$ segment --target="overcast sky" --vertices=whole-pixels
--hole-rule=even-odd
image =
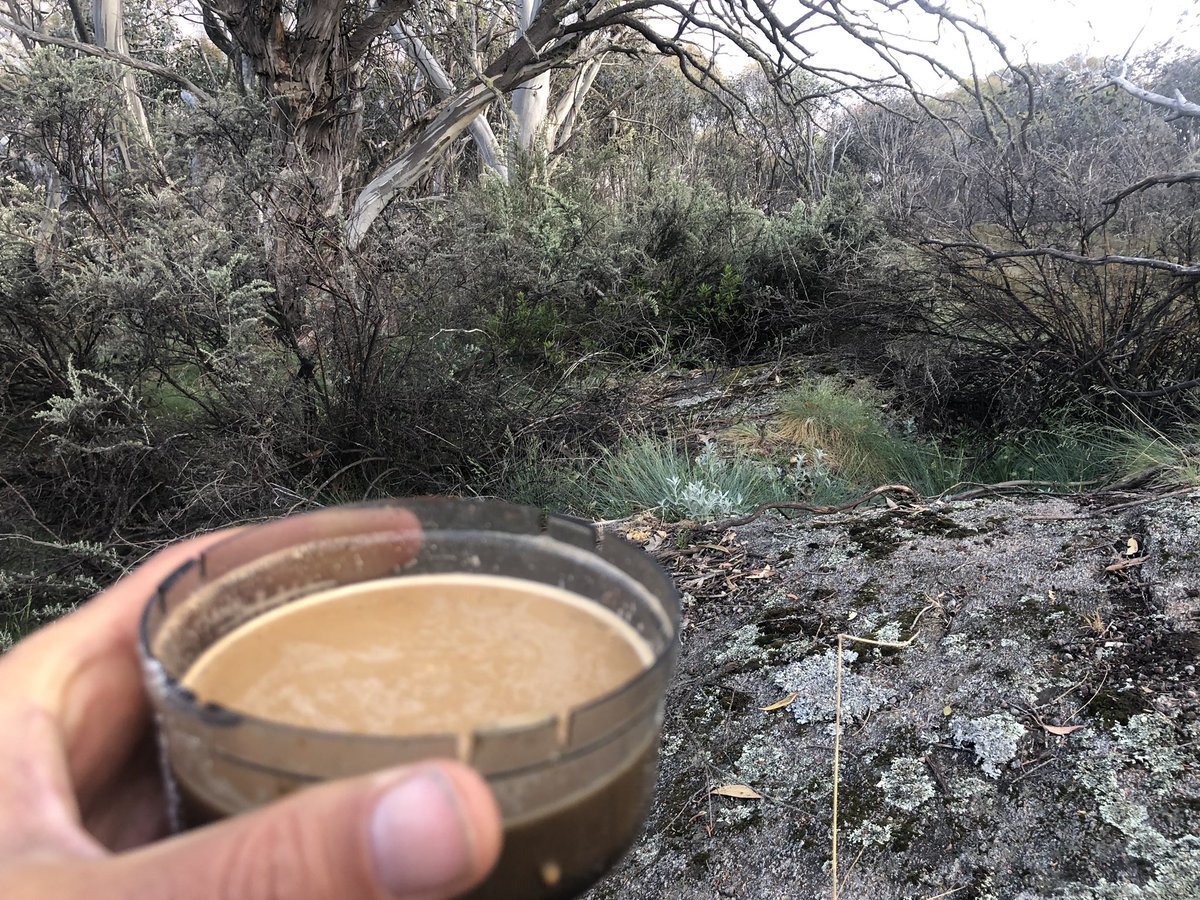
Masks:
[[[1099,57],[1122,57],[1132,48],[1130,58],[1170,42],[1181,48],[1200,49],[1200,0],[942,0],[952,11],[985,24],[1005,43],[1013,62],[1055,62],[1077,54]],[[887,20],[886,26],[893,34],[909,36],[920,51],[932,54],[964,74],[969,68],[968,59],[952,29],[936,29],[936,20],[909,5]],[[802,43],[822,64],[879,75],[879,63],[868,49],[844,33],[831,29],[804,36]],[[921,87],[934,92],[948,86],[919,63],[906,67]],[[998,69],[1001,61],[978,41],[976,62],[981,74]],[[842,8],[866,10],[878,21],[879,0],[842,0]],[[783,21],[789,21],[790,0],[776,0],[775,11]],[[740,54],[729,54],[732,67],[741,66]]]
[[[1012,49],[1024,49],[1033,62],[1053,62],[1077,53],[1101,56],[1122,56],[1132,44],[1136,54],[1172,40],[1190,48],[1200,48],[1200,17],[1197,0],[983,0],[980,4],[990,28],[1013,39]]]

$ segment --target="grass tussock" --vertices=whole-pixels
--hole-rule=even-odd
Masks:
[[[796,454],[826,471],[830,479],[841,484],[845,492],[887,483],[902,483],[925,495],[935,494],[963,478],[968,457],[962,452],[948,452],[934,442],[916,437],[911,422],[897,424],[889,419],[887,398],[879,391],[861,382],[848,387],[832,377],[805,380],[781,400],[778,414],[769,425],[761,428],[752,424],[737,424],[726,431],[725,438],[737,446],[771,454]]]
[[[647,433],[626,436],[616,450],[604,452],[590,479],[590,500],[596,510],[609,516],[654,508],[666,519],[708,520],[743,513],[762,503],[782,500],[790,495],[780,471],[739,453],[722,454],[713,443],[708,443],[694,456],[673,441],[657,439]]]

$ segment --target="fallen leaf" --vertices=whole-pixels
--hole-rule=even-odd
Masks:
[[[898,504],[889,497],[885,495],[885,502],[888,509],[893,510],[898,509]]]
[[[711,794],[741,799],[762,799],[762,795],[749,786],[744,784],[728,784],[713,788],[710,792]]]
[[[943,710],[943,715],[948,716],[952,715],[953,711],[952,707],[950,705],[946,705]]]
[[[792,692],[785,697],[767,706],[758,708],[762,711],[772,711],[785,708],[795,701],[799,696],[798,692]]]
[[[1145,563],[1150,557],[1143,556],[1131,559],[1127,559],[1121,560],[1105,567],[1105,572],[1114,572],[1122,570]]]
[[[1085,727],[1084,725],[1059,726],[1040,723],[1042,728],[1047,732],[1055,735],[1064,736]]]

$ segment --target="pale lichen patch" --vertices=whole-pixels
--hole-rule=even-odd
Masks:
[[[773,677],[775,684],[785,692],[795,692],[797,696],[787,709],[801,725],[822,722],[833,723],[835,716],[836,650],[830,649],[825,653],[792,663],[778,670]],[[849,670],[848,664],[858,660],[858,653],[846,649],[843,653],[843,669],[841,681],[841,718],[843,722],[860,721],[881,707],[895,695],[889,688],[879,686],[868,678]]]
[[[999,778],[1000,768],[1016,758],[1018,741],[1027,733],[1027,729],[1007,713],[995,713],[978,719],[957,719],[952,722],[951,729],[952,738],[957,746],[971,745],[983,772],[993,778]]]
[[[747,661],[761,652],[757,644],[759,637],[759,628],[753,624],[748,624],[734,631],[727,645],[716,657],[716,663],[721,664]]]
[[[909,812],[917,810],[921,805],[935,796],[935,785],[924,760],[910,757],[897,757],[875,786],[883,789],[885,801],[891,805]]]

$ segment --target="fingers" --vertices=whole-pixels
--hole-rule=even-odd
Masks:
[[[168,896],[175,900],[208,900],[217,896],[247,900],[430,900],[455,896],[478,883],[494,865],[500,846],[500,818],[489,789],[476,772],[457,763],[439,762],[374,776],[312,788],[266,808],[110,860],[42,867],[7,885],[0,868],[0,895],[22,896],[7,889],[18,884],[33,897],[87,897],[91,900]]]
[[[31,764],[65,753],[70,777],[66,787],[74,786],[84,803],[121,765],[144,732],[148,710],[136,648],[136,630],[139,613],[158,582],[172,570],[232,533],[229,529],[180,543],[158,554],[76,612],[30,636],[0,658],[0,734],[14,734],[33,709],[41,710],[58,728],[39,732],[39,742],[0,745],[0,784],[14,776],[14,767],[4,763],[5,754],[17,754]]]
[[[79,802],[85,803],[108,783],[146,730],[147,709],[134,642],[136,614],[159,578],[226,535],[226,531],[183,543],[166,550],[77,612],[27,638],[0,658],[0,734],[11,738],[0,742],[0,851],[34,844],[72,854],[92,855],[100,849],[78,830]]]

